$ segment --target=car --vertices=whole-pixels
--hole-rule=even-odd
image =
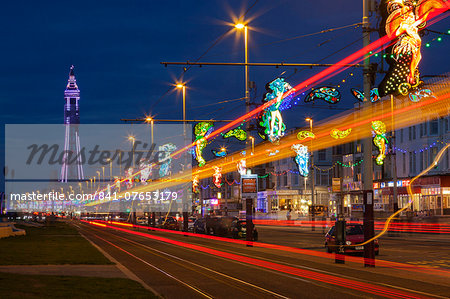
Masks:
[[[236,219],[232,221],[231,226],[231,234],[234,239],[241,238],[246,238],[246,228],[247,230],[246,224],[246,220],[240,220]],[[256,241],[258,240],[258,232],[255,226],[253,228],[253,240]]]
[[[137,224],[142,225],[147,225],[148,223],[148,221],[147,217],[137,217],[136,222]]]
[[[169,216],[166,218],[167,217],[162,217],[158,219],[157,224],[156,226],[159,228],[173,230],[179,230],[180,227],[179,222],[173,217]]]
[[[193,232],[196,233],[206,234],[206,219],[204,218],[199,218],[195,220],[193,224]]]
[[[230,216],[208,216],[205,218],[206,222],[206,233],[218,236],[224,236],[224,237],[229,235],[231,231],[231,223],[238,218]]]
[[[345,253],[364,253],[364,246],[348,246],[351,245],[358,244],[364,242],[364,229],[363,225],[359,224],[346,224],[346,245],[348,245],[343,248]],[[326,234],[325,237],[325,246],[328,253],[337,252],[338,248],[336,245],[336,235],[335,226],[332,226]],[[378,238],[374,240],[375,251],[375,255],[379,255],[379,245]]]

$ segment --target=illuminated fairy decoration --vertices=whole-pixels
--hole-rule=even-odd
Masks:
[[[140,178],[141,184],[146,185],[147,185],[147,181],[148,181],[152,174],[152,169],[151,167],[145,159],[141,159],[139,166]]]
[[[418,102],[423,98],[436,98],[436,97],[433,92],[429,89],[421,89],[419,90],[414,91],[416,92],[411,92],[409,95],[409,99],[413,102]]]
[[[194,175],[193,177],[192,186],[192,190],[194,193],[198,193],[199,191],[198,186],[199,188],[199,177],[198,175]]]
[[[115,177],[114,182],[114,188],[115,186],[114,190],[117,190],[115,191],[120,192],[121,188],[121,180],[117,177]]]
[[[220,188],[222,184],[221,182],[222,180],[222,168],[218,166],[216,166],[212,169],[214,169],[214,173],[213,175],[214,181],[213,179],[214,185],[218,188]]]
[[[311,138],[314,139],[315,137],[314,133],[310,131],[300,131],[297,135],[297,139],[301,141],[307,139],[307,138]]]
[[[377,102],[380,98],[378,88],[372,88],[370,91],[370,101],[373,103]],[[357,89],[353,88],[350,89],[352,90],[350,90],[353,96],[361,102],[365,101],[364,100],[364,93],[361,91]]]
[[[227,156],[227,152],[225,148],[223,148],[219,151],[214,150],[210,151],[217,157],[223,157]]]
[[[178,148],[172,143],[169,143],[159,146],[159,151],[158,160],[160,164],[159,175],[161,178],[170,175],[171,164],[172,160],[171,153],[175,151]]]
[[[374,135],[373,143],[377,146],[379,150],[379,154],[376,158],[376,163],[379,165],[383,165],[385,156],[386,156],[387,145],[388,141],[385,135],[386,135],[386,125],[381,121],[372,121],[372,128],[374,132],[375,136]]]
[[[339,91],[336,88],[332,87],[323,86],[316,89],[312,89],[311,91],[304,100],[306,104],[307,103],[318,99],[321,99],[331,104],[335,104],[340,101],[341,95]]]
[[[421,59],[421,38],[418,31],[424,27],[430,13],[437,9],[450,9],[450,2],[443,0],[420,0],[416,1],[406,0],[383,0],[380,6],[383,18],[381,25],[380,31],[386,34],[389,38],[394,39],[394,44],[386,50],[392,54],[387,56],[387,61],[390,65],[388,72],[382,81],[379,86],[381,96],[392,94],[397,94],[406,95],[417,88],[421,83],[418,65]]]
[[[240,159],[237,164],[237,169],[240,175],[245,175],[246,173],[247,168],[246,165],[246,159]]]
[[[297,165],[299,170],[299,174],[305,177],[309,176],[309,171],[308,162],[309,158],[308,147],[304,145],[300,144],[292,144],[291,148],[296,154],[294,160]]]
[[[346,137],[351,133],[352,129],[350,128],[347,129],[342,131],[338,129],[332,129],[330,133],[330,136],[335,139],[342,139]]]
[[[282,117],[280,108],[284,101],[286,97],[290,98],[289,97],[295,89],[292,88],[290,84],[284,81],[284,78],[277,78],[271,82],[266,85],[266,90],[269,91],[265,94],[265,98],[263,99],[263,103],[274,101],[270,106],[266,107],[260,116],[259,126],[264,127],[264,135],[273,143],[278,142],[280,138],[284,136],[284,133],[286,128]],[[285,95],[285,98],[282,96]],[[288,92],[288,94],[284,94]]]
[[[195,143],[193,155],[196,160],[197,160],[199,168],[203,166],[207,163],[206,162],[202,155],[203,151],[207,144],[207,138],[214,128],[212,122],[200,122],[195,125],[194,130],[195,139],[194,143]]]
[[[237,139],[241,141],[245,141],[247,138],[247,133],[246,131],[242,129],[242,125],[239,126],[239,127],[230,130],[224,134],[222,134],[222,137],[225,138],[235,137]]]
[[[131,167],[125,171],[126,183],[126,185],[127,189],[131,189],[133,187],[134,183],[134,175],[133,177],[134,169]]]

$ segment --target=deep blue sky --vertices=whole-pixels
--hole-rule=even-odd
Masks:
[[[181,96],[176,92],[169,93],[150,111],[151,107],[181,74],[181,67],[162,67],[160,61],[194,61],[221,35],[231,30],[201,61],[243,61],[243,40],[230,25],[235,17],[241,15],[254,1],[195,0],[187,1],[155,1],[145,0],[115,1],[11,1],[3,2],[0,14],[1,52],[0,69],[0,98],[3,123],[63,123],[64,92],[70,65],[74,64],[81,95],[81,123],[119,123],[120,118],[136,118],[150,112],[160,118],[182,118]],[[350,43],[357,42],[322,62],[333,63],[362,47],[361,27],[344,29],[279,43],[274,42],[293,37],[361,22],[363,0],[336,1],[322,0],[285,0],[279,1],[259,0],[246,16],[250,22],[250,62],[317,62]],[[241,115],[245,109],[242,102],[198,108],[192,108],[244,96],[243,68],[195,67],[186,73],[184,78],[188,81],[188,118],[205,118],[228,119]],[[250,78],[257,83],[257,102],[262,98],[265,83],[285,71],[289,82],[294,86],[321,69],[303,70],[292,76],[293,68],[250,68]],[[448,36],[441,43],[433,42],[431,47],[422,49],[423,58],[420,67],[422,74],[441,74],[448,71]],[[289,111],[288,124],[302,127],[306,115],[323,117],[337,112],[329,110],[311,109],[304,105]],[[362,85],[362,70],[354,70],[354,76],[342,88],[343,97],[338,107],[350,108],[355,101],[347,90]],[[449,20],[445,19],[429,29],[447,32]],[[348,70],[326,84],[337,84],[348,75]],[[424,43],[438,37],[434,33],[424,37]],[[378,38],[377,33],[373,33],[372,40]],[[372,17],[374,27],[377,18]]]

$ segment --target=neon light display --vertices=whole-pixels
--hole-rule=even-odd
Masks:
[[[178,147],[172,143],[168,143],[160,146],[159,145],[159,150],[160,154],[158,158],[160,164],[159,175],[160,177],[164,177],[168,175],[170,175],[171,171],[170,171],[172,159],[171,153],[175,151]]]
[[[147,181],[148,181],[152,174],[152,169],[151,167],[145,159],[141,159],[139,166],[140,180],[142,185],[147,185]]]
[[[416,92],[411,92],[409,95],[409,99],[413,102],[418,102],[423,98],[430,98],[428,97],[436,98],[436,97],[433,92],[429,89],[421,89],[419,90],[414,91]]]
[[[242,159],[238,161],[237,165],[237,169],[240,175],[245,175],[246,173],[247,168],[246,165],[246,159]]]
[[[199,192],[198,188],[199,184],[199,177],[198,175],[194,175],[193,177],[192,186],[192,190],[194,193],[198,193]]]
[[[309,131],[300,131],[297,135],[297,139],[301,141],[302,140],[306,140],[304,139],[310,138],[314,139],[315,137],[314,133],[313,133]]]
[[[127,178],[126,183],[126,185],[127,189],[131,189],[133,187],[134,183],[134,175],[133,177],[134,169],[131,167],[125,171],[125,177]]]
[[[309,176],[309,171],[308,162],[309,158],[308,147],[304,145],[300,144],[295,144],[291,146],[291,148],[296,154],[294,160],[297,165],[299,170],[299,174],[305,177]]]
[[[222,168],[218,166],[216,166],[212,169],[214,169],[213,179],[214,178],[213,182],[217,188],[220,188],[222,184],[221,185],[222,177]]]
[[[388,72],[380,84],[380,95],[395,94],[407,95],[410,91],[415,89],[422,83],[418,69],[418,65],[421,59],[421,38],[418,31],[425,26],[428,15],[435,9],[444,8],[450,6],[443,0],[421,0],[417,1],[401,0],[389,0],[382,3],[381,9],[383,19],[381,23],[384,28],[381,28],[389,38],[397,38],[395,44],[388,49],[391,54],[386,61],[391,65]]]
[[[227,153],[226,149],[221,149],[220,151],[212,150],[211,152],[217,157],[223,157],[227,156]]]
[[[351,133],[352,129],[351,128],[341,131],[337,129],[335,129],[331,130],[330,134],[332,138],[337,139],[341,139],[346,137]]]
[[[340,101],[341,95],[339,91],[336,88],[332,87],[323,86],[316,89],[311,90],[311,91],[307,96],[304,101],[307,103],[313,101],[317,99],[321,99],[331,104],[334,104]]]
[[[380,153],[379,154],[376,158],[376,163],[379,165],[383,165],[386,154],[387,146],[385,145],[389,142],[388,141],[385,135],[386,133],[386,125],[381,121],[372,121],[372,128],[375,134],[375,136],[373,140],[373,142],[378,148]]]
[[[194,140],[195,145],[193,154],[198,163],[199,168],[203,166],[207,163],[206,162],[202,155],[203,151],[207,144],[207,138],[210,133],[214,130],[212,122],[200,122],[195,125],[194,129],[195,141]]]
[[[282,96],[288,91],[294,91],[290,84],[284,81],[284,78],[277,78],[271,82],[266,85],[267,92],[263,101],[264,103],[272,101],[276,99],[274,103],[265,109],[261,116],[259,124],[262,127],[264,127],[264,133],[271,142],[277,142],[284,134],[285,128],[286,128],[281,115],[280,108],[284,100]]]
[[[373,103],[377,102],[380,98],[378,88],[372,88],[370,92],[370,101]],[[358,89],[352,88],[351,91],[352,95],[356,98],[361,102],[365,101],[364,100],[364,93]]]
[[[247,138],[247,132],[242,129],[240,125],[238,128],[233,129],[222,135],[224,139],[225,138],[234,137],[239,140],[241,141],[245,141]]]

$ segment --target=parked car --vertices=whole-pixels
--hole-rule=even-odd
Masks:
[[[246,226],[246,220],[240,220],[236,219],[232,221],[231,226],[231,233],[232,237],[236,239],[239,238],[246,238],[247,233]],[[256,241],[258,240],[258,232],[255,226],[253,228],[253,240]]]
[[[136,222],[137,224],[142,225],[147,225],[148,223],[148,221],[147,217],[137,217]]]
[[[195,220],[193,224],[193,232],[196,233],[206,234],[206,219],[204,218],[199,218]]]
[[[158,219],[157,223],[157,227],[159,228],[173,230],[179,230],[180,226],[178,221],[173,217],[169,216],[170,217],[162,217]]]
[[[236,217],[228,216],[208,216],[204,219],[206,219],[206,230],[207,234],[210,234],[218,236],[227,236],[230,234],[231,230],[231,225],[233,221],[237,219]]]
[[[360,253],[364,252],[364,246],[347,246],[357,244],[364,242],[364,229],[363,225],[359,224],[346,224],[346,245],[348,245],[344,247],[344,253]],[[337,251],[338,249],[336,245],[336,236],[335,225],[328,230],[325,236],[325,247],[329,253]],[[379,244],[378,239],[374,239],[375,251],[375,255],[379,255]]]

